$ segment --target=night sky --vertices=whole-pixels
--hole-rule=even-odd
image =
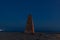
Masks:
[[[46,32],[59,32],[60,30],[60,0],[0,0],[0,29],[3,29],[5,31],[24,31],[24,30],[26,26],[27,19],[29,14],[31,13],[33,17],[34,27],[35,27],[35,31]]]

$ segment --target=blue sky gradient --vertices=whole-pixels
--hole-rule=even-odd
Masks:
[[[33,17],[34,25],[36,31],[45,31],[43,32],[48,31],[52,31],[50,32],[55,31],[59,31],[60,33],[60,0],[0,0],[0,27],[3,29],[7,30],[11,30],[14,31],[12,30],[19,31],[25,30],[23,29],[26,27],[26,23],[28,15],[31,13]],[[14,28],[15,29],[13,29],[13,28]]]

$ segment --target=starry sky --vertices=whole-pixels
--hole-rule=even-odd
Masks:
[[[32,14],[33,18],[34,25],[35,29],[35,31],[39,31],[43,32],[41,31],[46,32],[54,32],[52,31],[57,32],[59,32],[60,30],[60,0],[0,0],[0,28],[7,31],[7,30],[10,31],[24,31],[24,30],[26,26],[27,18],[30,13]]]

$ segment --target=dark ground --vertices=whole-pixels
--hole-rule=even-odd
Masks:
[[[0,32],[0,40],[60,40],[60,34],[51,34],[39,33],[35,33],[34,35],[22,33],[20,32]]]

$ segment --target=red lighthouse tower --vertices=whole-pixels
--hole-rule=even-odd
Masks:
[[[32,16],[31,13],[28,17],[27,23],[25,31],[25,33],[32,34],[30,33],[34,34],[34,25],[32,20]]]

